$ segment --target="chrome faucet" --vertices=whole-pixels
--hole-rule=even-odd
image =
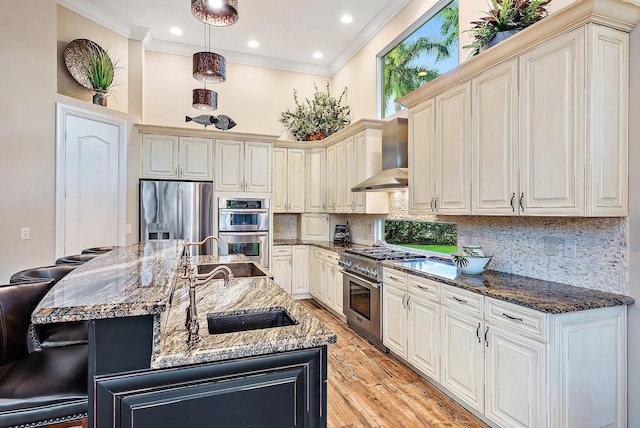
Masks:
[[[191,262],[189,246],[200,245],[212,238],[219,242],[216,237],[210,236],[201,242],[192,244],[188,242],[185,245],[187,249],[187,253],[184,278],[189,280],[189,293],[190,303],[187,309],[187,317],[185,325],[188,331],[188,338],[187,343],[192,346],[199,341],[199,323],[197,318],[196,299],[195,291],[197,286],[207,282],[213,278],[217,274],[222,273],[225,287],[227,286],[230,280],[234,279],[234,275],[228,266],[221,265],[216,267],[210,272],[206,274],[197,274],[195,266]]]

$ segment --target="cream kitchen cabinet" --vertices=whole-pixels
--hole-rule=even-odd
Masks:
[[[273,189],[271,201],[273,213],[301,213],[305,211],[305,166],[306,154],[304,149],[285,148],[277,147],[273,149]]]
[[[312,284],[310,287],[312,296],[326,307],[330,309],[342,319],[345,319],[343,308],[343,277],[340,266],[338,264],[339,258],[339,254],[332,251],[321,249],[313,246],[311,250],[314,267],[313,275],[310,279]]]
[[[408,321],[406,301],[408,296],[407,287],[407,275],[403,272],[390,269],[384,267],[383,272],[382,301],[382,326],[383,344],[400,357],[407,360],[408,339],[407,328]]]
[[[327,173],[326,148],[314,148],[306,150],[306,159],[305,178],[302,182],[305,186],[305,212],[314,213],[321,213],[326,212],[327,186]]]
[[[345,154],[345,148],[347,144],[352,145],[353,137],[349,137],[344,140],[339,142],[327,148],[327,212],[334,213],[342,213],[350,209],[350,203],[351,199],[347,200],[346,187],[347,164]]]
[[[217,139],[216,144],[216,156],[215,185],[216,191],[271,192],[272,167],[272,147],[271,143],[237,141],[233,140],[225,140]]]
[[[303,241],[330,241],[330,218],[328,214],[321,214],[305,213],[300,216],[299,227],[299,232],[298,234]]]
[[[433,98],[411,108],[409,112],[410,132],[409,155],[410,161],[410,209],[412,213],[467,214],[471,212],[470,166],[471,82],[465,82],[447,90]]]
[[[336,143],[326,148],[326,169],[327,173],[326,178],[326,211],[330,213],[335,213],[337,209],[337,205],[342,203],[337,201],[338,196],[336,190],[338,186],[338,169],[337,150],[340,143]]]
[[[308,296],[309,290],[309,247],[306,245],[283,245],[283,246],[273,246],[273,259],[272,272],[274,276],[274,281],[279,284],[282,288],[294,297],[298,297],[303,298]]]
[[[213,159],[212,155],[213,149],[213,140],[208,138],[184,137],[169,135],[143,134],[142,138],[141,171],[141,178],[209,181],[213,180]]]

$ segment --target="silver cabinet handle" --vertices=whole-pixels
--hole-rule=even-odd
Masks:
[[[523,319],[511,316],[505,313],[502,314],[502,315],[507,318],[511,320],[522,322],[523,322]]]
[[[488,346],[489,348],[489,343],[487,337],[489,329],[488,325],[485,331],[484,338],[487,348]]]
[[[424,290],[430,291],[430,288],[428,287],[423,286],[417,283],[416,286],[421,289]]]
[[[400,279],[393,276],[394,275],[389,275],[389,279],[390,277],[391,279],[399,281]]]
[[[407,308],[405,300],[407,296],[405,295],[407,294],[403,294],[402,302],[404,310],[405,309]]]
[[[434,204],[435,212],[438,212],[438,197],[435,197]]]
[[[434,203],[434,199],[432,196],[430,203],[430,208],[432,211],[433,213],[434,209],[433,205]]]
[[[481,339],[479,335],[479,332],[481,325],[479,322],[476,330],[476,335],[478,339],[479,343],[481,343]]]
[[[407,300],[407,308],[410,312],[411,308],[410,303],[411,295],[408,295]]]
[[[469,302],[466,300],[460,299],[455,296],[452,296],[453,299],[461,303],[467,304]]]
[[[513,193],[512,196],[510,203],[512,210],[512,212],[515,212],[515,204],[514,206],[515,193]]]
[[[525,208],[524,210],[523,202],[524,194],[522,191],[520,198],[519,199],[519,204],[522,211],[524,212]]]

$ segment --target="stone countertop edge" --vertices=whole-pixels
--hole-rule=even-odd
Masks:
[[[340,253],[345,251],[345,249],[352,248],[364,248],[371,247],[371,245],[366,245],[351,243],[346,244],[340,243],[336,243],[332,241],[317,241],[294,239],[274,239],[273,244],[274,246],[295,245],[308,245],[313,246]]]
[[[455,279],[444,278],[424,271],[398,265],[392,261],[385,261],[382,266],[396,269],[407,273],[453,286],[494,298],[547,313],[557,314],[608,307],[633,304],[635,301],[632,297],[564,284],[495,271],[487,270],[479,275],[458,274]]]
[[[156,369],[233,359],[322,346],[335,343],[338,337],[324,324],[299,304],[271,279],[262,277],[238,278],[230,281],[226,287],[223,280],[214,280],[197,287],[196,293],[200,341],[194,345],[187,344],[188,333],[185,327],[187,309],[189,304],[188,285],[186,281],[179,281],[174,292],[172,303],[168,310],[160,316],[161,340],[155,347],[152,355],[151,368]],[[207,314],[226,315],[257,312],[271,309],[284,309],[298,324],[289,326],[220,334],[208,334]]]

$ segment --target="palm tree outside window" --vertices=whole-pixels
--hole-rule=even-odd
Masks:
[[[400,110],[402,106],[394,101],[458,65],[458,0],[454,0],[429,19],[417,30],[407,37],[381,57],[381,115],[382,119]]]

